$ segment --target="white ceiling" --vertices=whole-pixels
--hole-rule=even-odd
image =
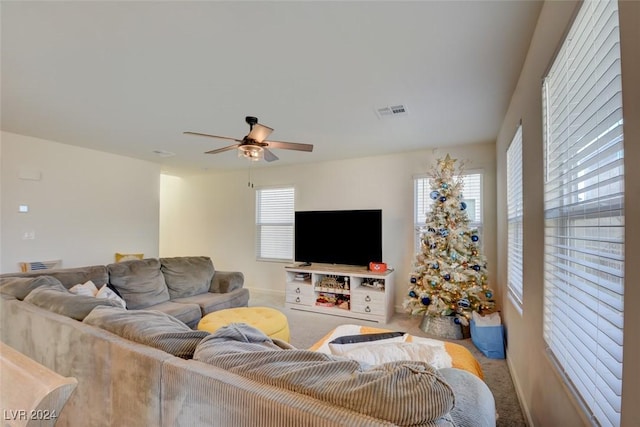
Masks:
[[[247,160],[237,158],[235,151],[208,156],[202,152],[230,145],[230,141],[183,135],[185,130],[242,138],[249,130],[244,116],[258,116],[260,122],[275,129],[269,139],[315,144],[313,153],[273,150],[280,160],[259,165],[263,167],[401,152],[452,145],[494,142],[522,67],[541,5],[539,1],[312,1],[277,2],[211,1],[85,1],[1,1],[1,130],[162,163],[165,172],[176,173],[249,167]],[[409,112],[405,117],[378,118],[377,108],[403,103]],[[154,149],[176,153],[171,157],[158,157]]]

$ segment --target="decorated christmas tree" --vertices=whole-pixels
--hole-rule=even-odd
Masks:
[[[433,201],[431,211],[427,212],[425,224],[420,230],[420,248],[416,256],[410,281],[409,291],[403,306],[414,315],[423,313],[427,316],[452,316],[455,322],[462,325],[468,325],[472,312],[479,312],[491,309],[494,305],[492,299],[493,293],[487,284],[487,269],[486,260],[482,252],[479,231],[469,226],[469,219],[466,211],[467,205],[463,198],[463,188],[462,165],[456,173],[454,163],[458,160],[452,159],[448,155],[443,159],[438,159],[437,166],[428,174],[431,190],[430,197]]]

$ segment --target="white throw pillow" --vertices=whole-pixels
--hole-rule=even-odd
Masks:
[[[370,344],[349,349],[341,354],[351,359],[366,363],[373,365],[377,365],[385,363],[405,360],[410,361],[420,361],[428,363],[438,369],[447,367],[451,367],[452,361],[450,356],[446,351],[444,346],[424,343],[403,342],[381,343],[370,343]]]
[[[346,356],[349,351],[362,347],[366,347],[379,344],[401,343],[407,341],[408,334],[404,334],[396,337],[374,340],[376,341],[368,341],[356,342],[344,344],[339,344],[331,342],[328,344],[331,354],[342,356]]]
[[[101,298],[114,300],[118,302],[123,308],[126,308],[126,302],[111,289],[105,284],[102,287],[97,293],[95,296],[97,298]]]
[[[98,290],[94,283],[90,280],[82,284],[78,284],[69,289],[70,292],[76,295],[81,295],[93,297],[98,293]]]

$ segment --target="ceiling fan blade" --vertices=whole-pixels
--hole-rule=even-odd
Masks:
[[[279,159],[273,152],[266,148],[263,148],[264,160],[268,162],[271,162]]]
[[[235,144],[233,145],[232,145],[218,149],[212,150],[205,152],[205,154],[215,154],[227,151],[238,148],[241,145],[239,144]]]
[[[294,150],[310,152],[314,151],[313,150],[313,144],[296,143],[279,141],[263,141],[267,143],[269,148],[274,148]]]
[[[242,140],[239,140],[235,138],[230,137],[220,136],[202,133],[186,131],[182,133],[184,134],[209,137],[221,139],[234,141],[238,142],[242,142]]]
[[[262,125],[258,123],[254,123],[251,130],[247,137],[248,138],[254,140],[259,143],[263,142],[273,131],[273,129],[269,127]]]

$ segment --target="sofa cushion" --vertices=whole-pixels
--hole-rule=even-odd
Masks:
[[[53,312],[59,314],[81,321],[95,308],[99,306],[120,307],[118,303],[111,300],[103,299],[82,295],[75,295],[71,293],[61,284],[46,284],[31,291],[26,297],[24,301]]]
[[[106,267],[109,273],[109,282],[115,287],[126,302],[128,309],[140,309],[149,307],[169,300],[170,296],[163,276],[160,269],[160,261],[157,259],[150,258],[142,260],[134,260],[110,264]]]
[[[208,292],[214,273],[214,267],[210,258],[202,256],[195,256],[191,257],[182,257],[160,258],[161,268],[171,299],[186,297],[203,293]]]
[[[286,350],[276,346],[263,332],[244,324],[232,324],[218,330],[208,337],[203,339],[197,347],[193,358],[251,379],[300,393],[399,425],[415,425],[434,424],[439,421],[450,420],[449,414],[454,405],[454,392],[434,367],[422,362],[400,361],[371,366],[344,358],[311,351],[294,349]]]
[[[101,328],[127,339],[162,350],[175,356],[187,359],[192,358],[195,348],[202,339],[209,335],[206,331],[194,331],[177,319],[165,313],[154,310],[124,310],[120,308],[99,307],[94,310],[84,319],[84,323]]]
[[[212,312],[228,308],[245,307],[248,305],[249,295],[249,290],[244,288],[227,293],[216,293],[208,292],[188,297],[172,299],[172,301],[177,303],[192,304],[196,304],[200,307],[202,316]]]
[[[171,315],[184,323],[191,328],[195,329],[202,316],[200,307],[196,304],[180,303],[172,301],[167,301],[147,308],[150,310],[156,310]]]
[[[40,276],[36,277],[4,277],[0,278],[0,293],[12,296],[19,300],[23,300],[31,291],[41,286],[51,284],[55,284],[62,286],[59,280],[50,276]]]
[[[109,278],[106,266],[102,265],[97,265],[93,266],[71,268],[43,270],[21,273],[11,273],[11,277],[29,277],[50,276],[59,280],[66,288],[70,288],[75,285],[80,283],[84,283],[90,280],[97,286],[100,286],[108,282]],[[6,277],[8,275],[2,275]]]

